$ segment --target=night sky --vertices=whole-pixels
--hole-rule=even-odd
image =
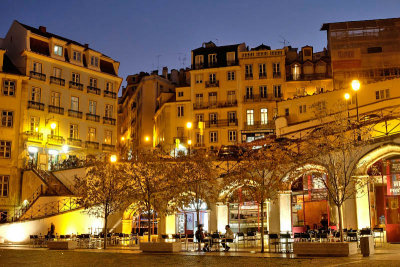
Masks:
[[[42,25],[47,27],[47,31],[84,43],[88,43],[90,47],[103,53],[120,62],[120,75],[125,79],[127,75],[143,71],[150,71],[167,65],[170,69],[190,66],[190,50],[201,46],[203,42],[212,40],[218,45],[224,45],[244,42],[252,48],[262,43],[269,45],[274,49],[282,48],[285,39],[292,47],[311,45],[315,47],[314,51],[320,51],[326,44],[326,33],[319,30],[322,24],[327,22],[400,17],[400,0],[361,0],[357,1],[347,0],[337,0],[333,1],[321,0],[298,1],[292,0],[268,1],[189,0],[175,1],[160,0],[154,1],[147,0],[137,1],[107,0],[94,1],[84,0],[47,1],[33,0],[1,0],[0,36],[4,37],[14,19],[35,27]]]

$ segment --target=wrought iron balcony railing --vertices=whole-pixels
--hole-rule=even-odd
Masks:
[[[217,80],[213,81],[207,81],[205,82],[205,86],[206,88],[211,87],[219,87],[219,81]]]
[[[269,130],[272,132],[276,131],[275,130],[275,125],[274,121],[254,121],[250,122],[246,121],[244,123],[244,130]]]
[[[25,134],[28,140],[31,141],[42,141],[43,139],[43,133],[41,133],[34,131],[26,131]]]
[[[30,76],[31,78],[39,80],[44,81],[46,80],[46,76],[45,74],[33,71],[30,71]]]
[[[115,145],[108,144],[104,144],[103,142],[102,146],[102,150],[105,151],[114,151],[115,149]]]
[[[82,116],[82,112],[75,110],[73,110],[69,109],[68,112],[68,116],[78,118],[80,118],[81,120]]]
[[[86,114],[86,120],[88,120],[98,122],[100,121],[100,116],[95,114],[87,113]]]
[[[223,127],[233,126],[237,126],[238,124],[238,120],[236,119],[227,119],[223,120],[215,120],[205,121],[205,128]],[[199,124],[198,123],[197,121],[195,125]]]
[[[115,99],[116,99],[117,94],[116,93],[111,91],[107,91],[105,90],[103,94],[105,98],[106,97],[109,97]]]
[[[85,141],[85,144],[86,148],[99,149],[99,143],[94,141]]]
[[[46,104],[38,102],[32,101],[28,101],[28,109],[31,108],[31,109],[35,109],[39,110],[44,111],[45,105]]]
[[[53,135],[49,134],[47,137],[47,142],[53,144],[57,144],[61,145],[65,143],[65,139],[61,136]]]
[[[50,105],[48,107],[48,112],[51,113],[59,114],[63,115],[64,113],[64,108],[58,106]]]
[[[82,146],[82,140],[80,139],[72,138],[68,138],[67,140],[67,144],[71,146],[80,147]]]
[[[107,124],[114,125],[116,124],[116,119],[108,117],[103,117],[103,124]]]
[[[77,82],[71,81],[69,83],[69,88],[77,89],[78,90],[83,91],[83,84]]]
[[[61,78],[53,76],[50,76],[50,83],[52,84],[56,84],[61,86],[65,86],[65,80]]]
[[[253,78],[253,73],[246,73],[245,75],[245,79],[248,80],[254,79]]]
[[[90,86],[87,86],[87,93],[91,93],[94,94],[99,95],[101,94],[101,90],[98,88]]]
[[[255,95],[254,94],[252,95],[245,95],[244,98],[244,102],[257,102],[271,100],[272,98],[272,96],[270,95],[257,95],[259,94]]]
[[[210,102],[194,103],[193,105],[193,109],[197,110],[202,109],[221,108],[228,107],[233,107],[237,106],[237,100],[230,100],[232,101],[222,102]]]

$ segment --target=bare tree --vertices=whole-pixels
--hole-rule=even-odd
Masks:
[[[344,110],[339,103],[336,110],[327,115],[326,112],[322,112],[318,115],[320,122],[319,127],[314,129],[303,141],[300,145],[304,160],[308,162],[310,167],[303,171],[312,172],[323,172],[325,175],[316,176],[316,178],[326,191],[329,198],[336,206],[338,210],[339,228],[342,243],[343,241],[343,212],[342,208],[345,201],[356,197],[358,193],[362,193],[363,189],[368,181],[366,178],[360,179],[352,175],[354,169],[360,154],[365,146],[370,140],[371,127],[366,124],[362,125],[357,121],[351,121],[345,109]]]
[[[104,227],[103,231],[104,237],[104,249],[106,249],[107,243],[107,229],[108,217],[112,214],[119,212],[126,208],[127,204],[128,194],[127,187],[129,182],[122,173],[121,164],[117,163],[102,162],[96,161],[93,166],[88,168],[84,177],[75,176],[75,188],[78,196],[80,197],[78,201],[80,205],[85,207],[85,212],[93,216],[104,218]]]
[[[229,188],[235,187],[241,188],[241,192],[244,199],[256,202],[261,205],[261,252],[264,252],[264,234],[265,230],[264,221],[264,204],[266,200],[276,200],[279,192],[286,189],[291,180],[285,176],[288,170],[295,160],[295,154],[288,143],[277,142],[276,140],[271,138],[258,141],[257,144],[252,143],[244,145],[247,151],[242,155],[239,165],[236,170],[230,173],[225,181],[225,185]]]
[[[141,153],[136,156],[130,161],[124,164],[124,172],[130,181],[129,185],[130,199],[135,202],[136,207],[147,212],[148,220],[148,241],[151,242],[151,211],[160,213],[167,212],[172,206],[169,201],[172,197],[174,190],[175,180],[174,170],[176,165],[167,158],[164,158],[160,155],[154,152],[148,152],[146,153]]]
[[[187,156],[178,157],[177,162],[177,176],[179,180],[176,184],[175,193],[173,200],[176,203],[177,207],[184,207],[193,206],[196,212],[197,223],[199,224],[200,220],[200,212],[202,203],[204,202],[208,205],[217,200],[221,183],[217,179],[219,175],[213,164],[211,157],[205,153],[198,151]],[[200,242],[198,245],[198,250],[202,249]]]

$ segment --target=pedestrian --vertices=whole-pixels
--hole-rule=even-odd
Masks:
[[[225,243],[230,242],[232,243],[233,242],[234,234],[229,225],[226,225],[225,228],[226,232],[224,236],[224,238],[221,243],[222,245],[225,249],[225,251],[229,251],[230,247]]]
[[[203,226],[204,225],[200,224],[198,226],[197,232],[196,230],[195,236],[198,242],[201,243],[205,243],[203,250],[205,252],[209,252],[210,250],[209,245],[207,240],[205,240],[205,235],[203,230]]]

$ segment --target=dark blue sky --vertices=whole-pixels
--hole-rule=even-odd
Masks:
[[[313,45],[317,51],[326,46],[326,32],[319,31],[321,25],[326,22],[396,17],[400,17],[400,0],[356,0],[307,0],[254,1],[246,0],[194,0],[171,1],[163,0],[143,0],[139,1],[105,0],[94,1],[88,0],[43,1],[39,0],[1,0],[0,36],[4,37],[14,19],[26,24],[36,27],[40,25],[46,26],[48,31],[83,43],[87,43],[93,48],[121,62],[119,74],[125,79],[127,75],[143,71],[150,71],[166,65],[169,69],[190,66],[190,50],[201,46],[203,42],[212,40],[218,45],[223,45],[244,42],[251,47],[264,43],[275,49],[283,47],[283,37],[294,47]]]

